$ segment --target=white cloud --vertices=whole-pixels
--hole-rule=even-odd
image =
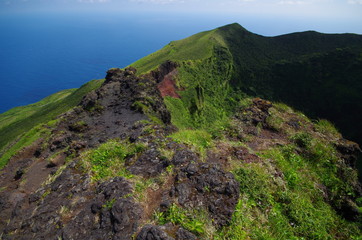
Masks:
[[[132,2],[144,3],[159,4],[164,4],[179,3],[183,3],[186,1],[182,0],[129,0]]]
[[[358,4],[362,5],[362,0],[348,0],[348,3],[351,4]]]
[[[279,1],[278,4],[283,5],[302,5],[307,3],[307,2],[299,0],[281,0],[283,1]]]
[[[101,3],[110,2],[110,0],[78,0],[78,2],[85,3]]]

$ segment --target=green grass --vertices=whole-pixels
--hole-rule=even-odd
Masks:
[[[207,131],[203,130],[189,130],[185,129],[187,130],[181,130],[169,136],[174,140],[174,141],[190,145],[192,147],[203,156],[206,152],[206,149],[211,146],[212,142],[212,137]]]
[[[65,112],[78,104],[84,96],[89,92],[100,87],[104,80],[94,80],[85,84],[76,90],[68,90],[57,93],[46,98],[37,103],[23,107],[16,108],[2,114],[0,114],[0,148],[1,166],[5,165],[8,158],[3,156],[8,154],[11,142],[19,138],[37,125],[48,122],[60,114]],[[20,140],[20,142],[24,142],[26,140]],[[21,149],[20,145],[17,149]]]
[[[334,137],[339,138],[341,137],[341,135],[334,125],[329,121],[325,119],[319,119],[315,124],[315,129],[319,132],[326,135],[330,135]]]
[[[18,141],[16,141],[13,145],[9,145],[6,151],[1,155],[0,160],[0,169],[1,169],[8,163],[9,159],[22,149],[30,145],[35,141],[40,138],[44,138],[50,135],[51,131],[43,125],[38,125],[29,131],[24,134],[22,134]]]
[[[223,40],[215,34],[216,29],[211,31],[208,31],[199,33],[185,39],[177,41],[173,41],[160,50],[145,57],[131,64],[131,66],[136,67],[139,74],[148,72],[156,68],[165,61],[170,60],[180,62],[188,60],[192,60],[205,59],[210,57],[212,53],[213,47],[214,42]]]
[[[36,103],[24,106],[18,107],[13,108],[4,113],[0,114],[0,130],[5,127],[15,122],[17,122],[23,120],[29,116],[30,116],[43,108],[48,105],[53,104],[64,99],[65,98],[76,91],[76,89],[68,89],[56,93],[49,96]]]
[[[316,169],[314,163],[307,159],[294,150],[298,147],[291,145],[281,147],[272,149],[265,152],[263,156],[264,163],[253,163],[243,164],[233,170],[234,175],[236,179],[240,184],[240,199],[232,218],[230,225],[219,230],[213,238],[225,240],[250,239],[358,239],[361,233],[356,224],[348,222],[339,216],[329,203],[325,201],[317,184],[323,181],[320,170]],[[275,171],[279,171],[283,173],[282,177],[277,177],[274,175]],[[273,159],[272,163],[267,159]],[[335,185],[338,187],[344,187],[341,185]],[[324,161],[322,158],[318,161]],[[328,175],[329,178],[334,175]],[[343,193],[339,190],[339,194]]]
[[[127,142],[123,142],[116,140],[109,140],[109,141],[99,146],[98,148],[87,151],[82,154],[82,164],[89,173],[94,181],[103,180],[113,177],[117,176],[121,176],[127,178],[133,178],[133,175],[127,171],[124,165],[126,158],[130,157],[137,153],[141,152],[144,146],[140,144],[132,144]]]
[[[182,100],[177,98],[174,98],[166,96],[164,99],[164,101],[168,110],[169,110],[172,117],[171,120],[172,124],[179,127],[180,128],[193,128],[194,126],[191,114],[189,110]]]
[[[156,212],[154,216],[157,223],[163,225],[170,222],[175,225],[179,225],[193,233],[202,237],[207,234],[208,228],[210,224],[206,213],[202,210],[187,210],[178,206],[174,204],[169,207],[167,211],[163,212]]]

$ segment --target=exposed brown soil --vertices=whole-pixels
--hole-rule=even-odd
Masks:
[[[273,147],[278,146],[284,145],[290,143],[285,134],[266,129],[262,129],[258,135],[253,137],[253,138],[249,143],[248,141],[248,146],[255,151],[261,151],[273,148]]]
[[[175,98],[181,98],[179,94],[176,92],[180,90],[181,89],[178,89],[173,78],[174,78],[175,75],[177,75],[177,69],[174,69],[174,70],[166,75],[162,81],[158,84],[158,88],[160,92],[162,97],[169,96]]]
[[[151,219],[153,215],[158,209],[162,201],[162,197],[165,193],[172,185],[174,183],[174,179],[172,176],[168,176],[164,183],[163,182],[162,186],[157,185],[158,189],[154,189],[152,186],[146,191],[145,202],[143,205],[143,218],[144,220]]]

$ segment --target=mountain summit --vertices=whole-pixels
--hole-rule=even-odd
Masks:
[[[307,117],[329,117],[347,135],[354,137],[352,129],[361,131],[358,112],[362,106],[359,91],[361,86],[362,36],[351,34],[324,34],[313,32],[296,33],[275,37],[265,37],[251,33],[237,24],[232,24],[170,43],[162,49],[141,59],[124,69],[109,69],[104,80],[92,81],[79,89],[62,91],[32,105],[17,108],[0,115],[0,167],[0,239],[135,239],[140,240],[235,239],[358,239],[361,235],[362,213],[362,189],[357,177],[356,160],[361,150],[357,144],[345,139],[328,120],[311,120]]]
[[[134,66],[144,72],[166,60],[179,61],[208,59],[220,49],[225,52],[221,64],[230,64],[230,68],[221,73],[227,78],[232,88],[239,89],[248,95],[262,97],[277,101],[286,103],[314,118],[326,118],[334,122],[344,134],[355,141],[362,143],[362,114],[362,95],[358,93],[362,92],[362,36],[355,34],[326,34],[310,31],[290,34],[273,37],[265,37],[251,33],[238,24],[234,23],[206,32],[200,33],[179,41],[172,42],[164,48],[134,63]]]

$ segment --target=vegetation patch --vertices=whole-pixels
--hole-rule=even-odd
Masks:
[[[124,164],[126,159],[140,152],[144,149],[144,145],[138,144],[130,143],[126,141],[110,140],[97,148],[86,152],[82,154],[82,162],[85,169],[90,171],[92,179],[95,181],[102,180],[117,176],[121,176],[127,178],[131,178],[134,176],[127,171]]]
[[[191,232],[201,236],[205,237],[205,235],[209,234],[210,227],[211,225],[208,219],[206,212],[203,210],[188,210],[180,207],[173,203],[165,212],[156,212],[154,216],[157,223],[163,225],[169,222],[175,225],[178,225]]]
[[[210,147],[212,143],[212,137],[209,133],[204,130],[181,130],[169,136],[177,142],[186,144],[191,146],[195,148],[195,150],[202,154],[200,155],[205,155],[205,153],[206,149]]]
[[[316,130],[321,133],[327,135],[332,136],[336,138],[340,138],[341,136],[341,135],[334,125],[329,121],[324,119],[319,119],[314,125]]]
[[[45,138],[50,135],[51,131],[45,126],[47,125],[39,125],[24,134],[20,136],[18,140],[12,144],[11,143],[6,146],[6,151],[1,155],[0,156],[0,169],[4,167],[8,162],[12,156],[13,156],[21,150],[29,146],[37,140],[41,138]]]

